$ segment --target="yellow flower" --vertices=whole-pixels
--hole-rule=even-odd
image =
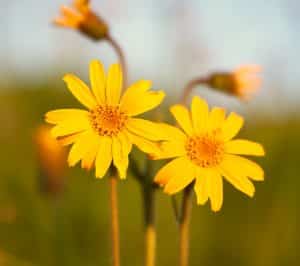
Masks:
[[[62,6],[61,9],[61,17],[56,18],[54,21],[55,24],[62,27],[65,27],[79,30],[82,33],[93,39],[98,40],[102,39],[107,37],[108,32],[108,28],[107,24],[103,20],[103,19],[96,15],[90,8],[89,1],[85,0],[74,0],[72,7]]]
[[[264,156],[264,149],[260,144],[246,140],[241,139],[231,140],[239,131],[243,124],[243,118],[233,112],[225,119],[225,109],[214,107],[210,113],[206,101],[198,97],[194,97],[191,106],[191,113],[182,105],[174,105],[170,110],[183,131],[177,128],[168,128],[171,139],[162,143],[162,147],[163,153],[154,155],[154,159],[176,158],[160,169],[155,178],[155,182],[163,186],[166,193],[171,194],[177,193],[195,180],[194,188],[197,196],[197,200],[198,204],[204,204],[210,199],[212,211],[216,211],[220,210],[223,200],[223,177],[239,190],[252,197],[254,194],[255,189],[252,183],[249,179],[259,181],[264,179],[264,172],[257,164],[238,155],[245,155]]]
[[[66,148],[61,145],[58,141],[53,138],[50,133],[51,129],[50,127],[45,125],[41,125],[35,130],[34,135],[34,142],[36,149],[38,163],[39,167],[42,172],[43,177],[47,177],[48,179],[46,183],[51,187],[50,190],[55,189],[61,181],[63,177],[65,170],[66,166],[67,166],[65,161],[67,157],[67,153]]]
[[[207,82],[210,87],[223,91],[236,96],[243,100],[248,100],[252,97],[255,92],[257,92],[261,84],[261,78],[257,74],[261,72],[261,67],[257,65],[245,65],[238,68],[232,72],[219,72],[212,74],[209,78]]]
[[[114,64],[110,66],[107,77],[104,72],[103,66],[99,61],[93,60],[90,65],[90,71],[91,91],[85,83],[72,74],[68,74],[64,76],[64,80],[67,84],[70,91],[88,110],[74,109],[64,109],[51,111],[46,114],[46,121],[56,125],[52,131],[53,136],[59,139],[62,143],[66,145],[74,143],[69,153],[68,162],[71,167],[81,160],[83,168],[90,169],[95,161],[96,171],[96,176],[100,178],[104,176],[110,166],[112,161],[118,170],[121,178],[125,178],[128,165],[128,155],[132,148],[132,144],[135,144],[138,148],[147,153],[154,153],[158,152],[158,144],[155,142],[165,139],[159,125],[144,119],[134,118],[134,116],[141,114],[152,109],[161,103],[165,95],[163,91],[151,91],[151,82],[146,80],[142,80],[135,83],[128,88],[121,97],[122,83],[122,72],[119,64]]]

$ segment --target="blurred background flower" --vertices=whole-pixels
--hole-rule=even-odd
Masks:
[[[262,84],[261,79],[259,76],[261,69],[258,65],[244,65],[239,67],[235,70],[231,72],[216,72],[211,74],[208,78],[206,82],[204,81],[210,87],[225,93],[236,96],[242,100],[250,100],[259,90]]]
[[[249,200],[225,183],[224,188],[226,197],[222,211],[217,214],[210,213],[209,206],[194,209],[192,218],[191,265],[237,265],[266,266],[297,265],[299,234],[299,180],[300,120],[299,61],[299,2],[294,0],[254,1],[179,1],[113,0],[101,1],[93,0],[91,6],[109,25],[111,31],[124,49],[129,63],[130,82],[144,77],[153,80],[154,88],[162,88],[169,94],[168,101],[172,103],[178,102],[178,96],[186,82],[202,73],[206,76],[213,72],[232,69],[241,64],[253,62],[262,67],[263,86],[253,100],[245,104],[232,97],[220,94],[200,86],[195,92],[206,98],[210,104],[225,107],[229,110],[241,113],[247,122],[240,136],[262,143],[268,152],[268,157],[258,160],[266,172],[266,182],[257,185],[256,198]],[[65,190],[58,202],[42,196],[39,190],[38,165],[32,136],[34,129],[42,123],[44,113],[59,106],[71,107],[77,104],[69,95],[60,78],[67,72],[76,72],[87,80],[86,66],[91,59],[97,58],[103,60],[106,66],[117,60],[113,50],[105,42],[95,45],[71,31],[59,30],[50,24],[60,5],[67,4],[66,0],[28,1],[1,1],[0,16],[1,45],[0,50],[0,120],[2,128],[0,135],[0,208],[9,202],[17,211],[17,219],[10,223],[0,221],[0,248],[18,260],[11,260],[10,265],[76,266],[83,265],[106,265],[110,264],[108,233],[109,211],[104,203],[107,199],[106,180],[98,181],[78,167],[67,172]],[[128,182],[120,184],[120,205],[122,265],[139,266],[143,263],[142,214],[141,201],[138,184],[129,175]],[[175,265],[177,258],[174,251],[177,247],[176,226],[168,197],[158,192],[158,265]]]
[[[33,138],[36,150],[37,161],[38,163],[40,187],[43,192],[50,195],[56,195],[62,192],[63,189],[66,182],[65,175],[66,175],[67,159],[67,152],[66,148],[61,145],[56,139],[54,139],[51,133],[51,127],[45,125],[41,125],[35,130]]]

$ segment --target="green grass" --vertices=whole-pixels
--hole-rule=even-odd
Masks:
[[[78,167],[69,170],[66,176],[66,187],[64,193],[58,197],[50,197],[41,192],[39,184],[39,176],[32,139],[34,128],[42,122],[43,114],[50,109],[77,105],[65,90],[41,89],[2,93],[0,100],[0,120],[1,124],[0,141],[1,148],[0,157],[0,213],[7,208],[16,208],[17,217],[13,222],[0,221],[0,251],[5,254],[8,265],[73,266],[86,265],[84,266],[110,265],[109,218],[107,180],[96,180],[92,173],[87,173]],[[298,191],[299,181],[300,120],[287,118],[281,121],[273,122],[252,117],[240,136],[264,143],[268,156],[257,160],[266,171],[266,182],[256,184],[256,194],[254,199],[249,199],[226,183],[224,205],[221,211],[216,214],[211,212],[209,206],[197,207],[194,200],[191,239],[191,266],[203,265],[207,266],[220,265],[266,266],[271,265],[298,265],[297,256],[297,243],[299,243],[299,233],[296,222],[299,217]],[[143,261],[143,219],[142,200],[139,185],[133,177],[129,176],[127,181],[119,183],[122,265],[141,266]],[[178,241],[177,228],[172,211],[169,198],[159,190],[157,194],[158,217],[157,221],[158,231],[158,266],[177,265],[177,246]]]

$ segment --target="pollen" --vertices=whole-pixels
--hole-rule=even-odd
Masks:
[[[188,139],[185,146],[187,153],[187,155],[192,162],[197,165],[204,168],[214,167],[218,165],[222,160],[225,152],[224,147],[224,143],[218,136],[217,131],[196,136],[193,136]]]
[[[104,136],[114,136],[118,134],[124,127],[128,118],[128,117],[125,113],[120,110],[119,106],[99,105],[94,109],[90,111],[90,120],[93,128],[99,135]]]

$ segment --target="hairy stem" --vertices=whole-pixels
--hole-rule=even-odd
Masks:
[[[207,81],[207,79],[205,78],[197,78],[188,82],[186,86],[184,88],[182,95],[181,100],[183,104],[187,104],[187,101],[189,96],[195,87],[201,84],[205,84]]]
[[[180,239],[179,248],[179,256],[180,266],[188,266],[189,260],[189,230],[191,217],[192,203],[192,185],[189,185],[189,186],[185,188],[182,203],[182,211],[180,219],[179,228],[179,235]]]
[[[155,216],[155,188],[154,188],[150,185],[146,185],[143,190],[144,201],[145,221],[145,266],[153,266],[155,265],[156,255],[156,237]]]
[[[118,56],[120,63],[122,67],[123,75],[123,89],[125,89],[127,85],[128,78],[128,74],[127,65],[125,57],[123,50],[119,44],[115,39],[110,36],[112,35],[108,35],[106,38],[106,39],[111,45],[115,51]]]
[[[112,252],[113,266],[120,266],[120,250],[119,229],[119,220],[118,205],[117,184],[117,176],[118,175],[114,174],[109,179],[110,185],[109,183],[110,191],[110,197],[111,217],[111,232],[112,248]]]

